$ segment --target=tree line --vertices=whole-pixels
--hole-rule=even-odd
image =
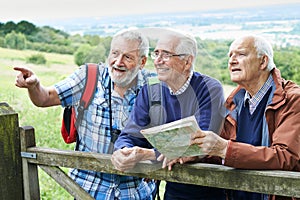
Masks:
[[[102,37],[98,35],[71,35],[63,31],[47,26],[39,27],[27,21],[21,21],[15,24],[12,20],[5,23],[0,23],[0,47],[5,48],[24,50],[26,49],[35,50],[42,52],[47,52],[74,55],[74,61],[78,66],[86,62],[104,62],[109,52],[110,48],[111,36]],[[232,84],[230,80],[227,64],[228,59],[227,54],[229,46],[232,41],[224,40],[203,40],[198,37],[196,37],[198,44],[198,55],[195,66],[195,70],[209,75],[216,78],[225,84]],[[300,84],[300,47],[294,46],[284,47],[274,46],[274,60],[276,65],[281,71],[283,78],[290,79]],[[153,65],[151,59],[149,59],[149,66]],[[153,44],[151,40],[149,44]]]
[[[0,47],[13,49],[24,50],[26,49],[52,53],[66,54],[70,54],[75,56],[75,62],[78,66],[87,61],[92,62],[98,62],[105,59],[108,54],[111,38],[110,36],[106,37],[101,37],[97,35],[86,35],[82,36],[78,34],[74,35],[71,35],[63,31],[53,28],[49,26],[38,27],[32,23],[23,20],[17,23],[10,21],[3,23],[0,22]]]

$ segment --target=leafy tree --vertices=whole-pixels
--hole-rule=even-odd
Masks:
[[[6,47],[5,42],[5,38],[0,36],[0,47],[6,48],[4,47]]]
[[[213,77],[219,80],[224,84],[233,84],[230,80],[229,73],[227,68],[227,64],[228,60],[227,55],[229,45],[229,41],[217,40],[201,40],[200,38],[196,38],[198,46],[198,54],[195,66],[195,70]]]
[[[61,30],[53,28],[53,27],[48,26],[44,26],[40,29],[44,29],[50,31],[48,32],[53,32],[57,34],[65,37],[65,38],[69,37],[69,34]]]
[[[26,39],[25,35],[21,33],[17,33],[14,31],[12,31],[12,32],[6,35],[5,37],[5,41],[6,47],[14,49],[18,49],[20,50],[25,49],[26,45]]]
[[[77,64],[79,66],[87,62],[91,62],[86,59],[88,59],[88,55],[89,55],[93,48],[92,49],[91,45],[87,44],[84,44],[80,46],[77,50],[74,55],[74,60],[76,65]]]
[[[100,37],[97,35],[85,35],[84,38],[87,42],[89,44],[92,46],[97,46],[98,45],[100,41]]]
[[[25,35],[31,35],[37,32],[38,30],[38,28],[33,24],[23,20],[16,24],[16,29],[14,30],[18,33],[19,32],[24,34]]]
[[[100,44],[99,45],[91,50],[87,56],[86,61],[87,62],[97,63],[101,62],[105,62],[106,60],[106,50],[104,46],[105,45]]]
[[[11,32],[16,30],[16,24],[12,21],[10,21],[6,23],[2,26],[2,30],[5,35],[9,33],[11,33]]]
[[[73,52],[75,52],[75,50],[76,50],[83,44],[87,44],[86,38],[83,37],[79,34],[74,34],[76,35],[72,35],[68,37],[69,42],[70,44],[70,48],[75,49]]]
[[[35,42],[27,42],[26,45],[27,48],[30,49],[39,51],[44,52],[48,52],[64,54],[72,54],[74,53],[76,49],[74,47],[70,46],[65,46],[52,44],[48,44]]]
[[[82,43],[80,44],[87,43],[86,40],[87,39],[83,37],[79,34],[75,34],[76,35],[74,35],[69,36],[68,40],[69,38],[70,42],[74,44],[75,42],[75,44],[79,44]]]
[[[67,40],[68,36],[69,35],[63,32],[47,26],[43,26],[45,27],[40,28],[38,32],[36,34],[28,36],[28,40],[34,42],[38,42],[50,44],[65,45],[69,45],[70,40]]]
[[[286,79],[290,79],[294,81],[299,84],[300,84],[300,75],[299,77],[300,71],[300,48],[294,47],[289,47],[287,48],[275,48],[274,53],[274,61],[276,65],[281,71],[281,75]]]
[[[93,47],[87,44],[80,46],[77,51],[76,51],[74,56],[75,60],[75,63],[79,66],[85,63],[94,63],[105,62],[106,57],[105,52],[106,52],[105,47],[101,44],[100,43],[97,47]]]
[[[0,36],[5,36],[3,28],[4,25],[5,24],[0,22]]]
[[[52,33],[48,32],[43,29],[40,29],[36,34],[31,36],[29,40],[33,42],[42,43],[48,43],[48,44],[52,43]]]
[[[109,54],[110,48],[112,38],[111,36],[107,36],[105,37],[100,37],[100,39],[99,44],[103,45],[103,46],[105,50],[105,54],[106,58]]]

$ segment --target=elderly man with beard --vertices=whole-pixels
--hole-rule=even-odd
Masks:
[[[77,128],[78,134],[77,145],[78,151],[103,153],[108,154],[112,154],[113,138],[113,133],[118,132],[123,129],[128,119],[129,114],[135,101],[139,89],[147,82],[147,77],[151,74],[142,70],[147,60],[149,48],[149,42],[142,34],[134,30],[126,30],[115,35],[112,40],[110,52],[106,64],[99,64],[99,77],[95,96],[88,108],[84,113],[82,121]],[[154,181],[150,180],[145,181],[141,178],[128,176],[123,176],[79,169],[71,169],[70,174],[71,178],[75,181],[93,197],[100,200],[122,199],[123,200],[139,200],[137,199],[149,200],[154,199],[154,194],[156,190]],[[16,78],[16,86],[22,88],[27,88],[31,100],[36,106],[45,107],[60,105],[64,107],[78,104],[81,95],[86,81],[86,67],[82,66],[68,77],[50,87],[44,87],[40,82],[37,76],[30,69],[23,67],[14,67],[15,70],[20,71]]]

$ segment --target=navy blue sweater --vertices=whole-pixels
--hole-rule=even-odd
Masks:
[[[161,102],[165,112],[164,123],[168,123],[176,120],[190,116],[195,115],[199,126],[203,130],[211,130],[218,132],[224,118],[225,112],[223,105],[224,101],[223,88],[219,81],[207,76],[194,72],[189,86],[186,91],[179,95],[171,95],[169,89],[163,83],[162,92],[162,98]],[[115,144],[115,149],[119,149],[125,147],[129,147],[138,146],[146,148],[153,148],[149,142],[140,134],[140,130],[151,125],[151,117],[149,114],[150,105],[149,104],[148,87],[144,86],[138,95],[128,123],[121,133]],[[178,183],[167,182],[165,196],[169,196],[170,198],[197,199],[224,199],[223,190],[219,189]]]
[[[249,144],[256,146],[261,146],[262,138],[262,127],[265,110],[267,102],[271,89],[272,88],[270,88],[266,95],[263,98],[258,105],[256,109],[252,115],[251,115],[249,110],[249,106],[247,102],[246,103],[242,108],[237,120],[238,120],[238,126],[236,142],[241,142]],[[263,200],[264,198],[264,194],[256,193],[241,191],[233,191],[233,190],[229,192],[231,199],[236,200],[242,199],[247,200]]]

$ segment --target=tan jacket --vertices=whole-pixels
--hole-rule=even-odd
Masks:
[[[223,138],[230,139],[228,148],[225,159],[224,165],[236,168],[245,169],[266,169],[279,170],[300,171],[300,164],[299,160],[300,156],[300,87],[293,82],[284,80],[280,75],[280,70],[274,68],[271,73],[274,80],[273,90],[272,90],[265,113],[265,118],[263,122],[263,137],[270,143],[265,146],[255,146],[243,143],[236,142],[237,121],[235,120],[244,96],[245,90],[238,86],[229,96],[225,104],[229,112],[226,118],[221,135]],[[270,199],[279,199],[279,197],[272,196]],[[290,198],[282,198],[285,199],[292,199]]]

